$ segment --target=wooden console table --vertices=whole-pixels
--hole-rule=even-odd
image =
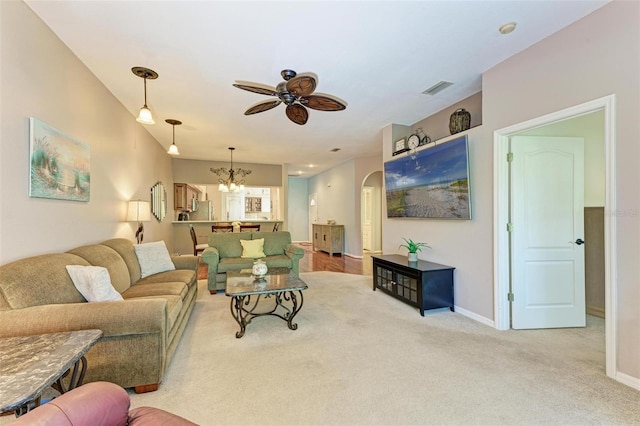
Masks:
[[[334,225],[312,224],[313,231],[312,250],[321,250],[326,252],[333,256],[334,253],[338,253],[342,254],[344,250],[344,225]]]
[[[420,309],[420,313],[423,317],[425,310],[447,307],[454,312],[454,284],[453,275],[454,267],[439,264],[426,261],[408,262],[407,257],[399,255],[385,255],[381,256],[372,256],[373,262],[373,290],[379,289],[404,302]]]

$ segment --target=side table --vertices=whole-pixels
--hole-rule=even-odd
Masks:
[[[87,365],[84,355],[99,339],[102,335],[102,330],[86,330],[4,338],[0,338],[0,413],[14,411],[17,417],[40,405],[40,398],[42,393],[47,387],[52,386],[61,393],[68,391],[82,384]],[[68,387],[64,386],[62,379],[71,374]]]

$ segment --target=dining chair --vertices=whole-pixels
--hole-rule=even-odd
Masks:
[[[240,232],[251,231],[259,232],[260,230],[260,226],[258,223],[257,225],[253,224],[249,225],[250,224],[244,225],[241,224],[240,227]]]
[[[233,225],[212,225],[212,232],[233,232]]]
[[[197,241],[196,233],[194,228],[191,224],[189,225],[190,229],[190,233],[193,244],[194,252],[194,256],[197,256],[203,252],[209,245],[205,243],[206,244],[198,244]]]
[[[272,233],[273,232],[278,232],[279,230],[280,222],[276,222],[274,225]]]

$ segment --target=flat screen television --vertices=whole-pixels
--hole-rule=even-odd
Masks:
[[[449,219],[471,219],[468,149],[467,135],[465,135],[442,144],[401,156],[385,163],[384,169],[388,218],[426,218]]]

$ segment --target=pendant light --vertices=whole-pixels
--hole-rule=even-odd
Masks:
[[[174,119],[166,119],[165,121],[169,124],[171,124],[173,129],[173,135],[172,144],[167,152],[168,154],[173,155],[179,155],[178,147],[175,144],[175,126],[180,124],[181,126],[182,122]]]
[[[158,74],[154,71],[144,67],[133,67],[132,72],[136,75],[144,79],[144,105],[140,110],[139,115],[136,120],[137,121],[144,124],[155,124],[155,121],[153,119],[151,111],[147,105],[147,94],[146,85],[147,79],[158,79]]]

